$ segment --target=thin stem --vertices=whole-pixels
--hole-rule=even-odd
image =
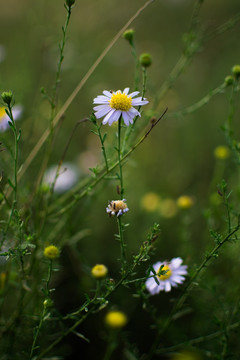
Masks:
[[[118,121],[118,159],[119,171],[120,189],[120,194],[122,200],[123,198],[124,193],[123,180],[122,166],[121,157],[121,127],[122,115]]]
[[[46,153],[39,173],[36,187],[38,187],[41,181],[46,168],[48,164],[52,149],[53,138],[54,126],[54,120],[57,103],[57,91],[59,87],[60,81],[60,77],[62,65],[64,58],[64,54],[63,56],[66,40],[66,35],[71,15],[71,6],[64,5],[66,10],[67,10],[67,17],[65,23],[65,24],[62,28],[62,39],[59,45],[59,57],[55,79],[55,81],[53,87],[53,91],[49,102],[50,102],[51,109],[50,116],[49,125],[48,144]]]
[[[125,273],[126,265],[126,259],[125,246],[123,234],[123,228],[121,216],[120,215],[117,219],[118,223],[119,236],[121,251],[121,273],[123,274]]]
[[[136,49],[133,39],[130,43],[132,51],[132,54],[134,58],[135,66],[135,81],[134,79],[135,85],[135,91],[137,91],[139,87],[139,62],[137,56]]]
[[[18,168],[17,170],[18,164],[18,144],[20,140],[21,132],[19,131],[18,133],[17,129],[13,116],[12,111],[12,107],[9,103],[8,105],[8,111],[6,111],[7,114],[10,120],[10,122],[9,123],[14,135],[14,160],[13,179],[14,177],[13,185],[11,182],[11,187],[13,191],[13,199],[11,207],[10,213],[7,224],[6,225],[5,232],[5,236],[7,232],[17,203],[18,180],[18,175],[17,177]],[[3,243],[5,238],[4,236],[1,242],[1,247]]]
[[[194,104],[182,110],[168,114],[168,117],[182,117],[182,116],[190,114],[196,111],[203,106],[209,102],[213,96],[223,93],[224,89],[226,88],[226,84],[224,83],[222,84],[213,90],[212,90],[206,95],[204,97]]]
[[[107,172],[109,169],[108,161],[107,159],[105,147],[104,145],[105,137],[106,133],[103,137],[101,133],[102,122],[100,126],[98,124],[96,120],[95,125],[97,129],[97,131],[101,144],[102,153],[104,158],[106,169]]]

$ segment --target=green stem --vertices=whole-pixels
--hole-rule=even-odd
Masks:
[[[121,251],[121,273],[124,274],[126,269],[126,261],[125,246],[123,234],[123,227],[122,222],[121,215],[117,218],[118,224],[119,236]]]
[[[52,272],[52,260],[50,260],[49,263],[48,270],[48,274],[46,284],[46,288],[48,295],[49,298],[50,296],[49,283],[50,283]]]
[[[97,129],[98,134],[101,144],[102,153],[104,158],[106,169],[107,172],[109,169],[108,161],[107,159],[106,152],[104,144],[104,136],[103,138],[100,130],[102,125],[101,123],[100,127],[97,122],[98,121],[96,121],[95,125]]]
[[[226,87],[226,84],[224,83],[222,84],[213,90],[212,90],[206,95],[204,97],[194,104],[182,110],[168,114],[168,117],[182,117],[182,116],[190,114],[196,111],[203,106],[209,102],[213,96],[223,93],[223,91]]]
[[[18,181],[17,175],[18,159],[18,145],[20,138],[21,134],[20,130],[18,133],[17,129],[13,116],[12,112],[12,108],[10,104],[8,104],[8,110],[7,114],[10,120],[10,126],[13,132],[14,136],[14,163],[13,176],[14,180],[12,185],[13,193],[13,199],[11,207],[10,213],[7,224],[6,223],[5,234],[6,236],[14,211],[16,207],[17,201]],[[4,241],[5,237],[4,235],[1,241],[1,247]]]
[[[118,160],[119,170],[120,188],[120,194],[122,200],[123,198],[124,193],[123,182],[122,163],[121,160],[121,126],[122,116],[121,116],[118,122]]]
[[[130,43],[132,51],[132,54],[134,58],[135,66],[135,91],[137,91],[139,87],[139,62],[137,56],[135,45],[133,41],[130,42]]]

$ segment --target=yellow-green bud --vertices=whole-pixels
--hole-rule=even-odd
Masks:
[[[150,66],[152,63],[152,58],[150,54],[148,53],[144,53],[140,55],[139,60],[140,63],[142,67],[146,67],[145,68]]]
[[[131,43],[132,43],[135,32],[133,29],[128,29],[122,34],[124,35],[122,35],[124,39],[125,39]]]
[[[52,260],[58,257],[60,253],[59,249],[55,246],[54,245],[50,245],[46,247],[45,246],[44,252],[44,256],[47,258]]]
[[[226,86],[232,85],[234,81],[234,78],[231,76],[226,76],[224,82]]]
[[[73,4],[74,6],[75,0],[66,0],[66,5],[69,7],[71,7]]]
[[[239,78],[240,76],[240,65],[236,65],[232,67],[232,71],[236,78]]]
[[[13,95],[11,91],[7,91],[9,92],[3,92],[1,95],[3,101],[8,105],[10,105],[13,97]]]
[[[45,309],[52,306],[53,305],[53,301],[49,298],[47,299],[45,299],[43,303],[43,305]]]

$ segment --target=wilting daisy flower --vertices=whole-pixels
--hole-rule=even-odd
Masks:
[[[153,272],[150,272],[150,278],[148,278],[145,284],[148,291],[153,295],[157,294],[163,290],[167,292],[171,291],[171,287],[175,287],[179,284],[183,283],[186,278],[182,275],[187,275],[187,265],[181,265],[183,261],[179,256],[178,258],[174,258],[169,262],[158,262],[152,266],[155,271],[158,274],[162,265],[163,265],[161,270],[167,272],[163,275],[157,275],[157,276],[158,284],[153,276]]]
[[[10,120],[8,116],[5,111],[5,107],[0,107],[0,132],[3,132],[9,128],[9,124],[8,123]],[[18,120],[20,117],[22,113],[23,109],[21,105],[15,105],[14,107],[13,105],[12,112],[14,120]]]
[[[94,107],[95,115],[97,119],[104,117],[103,122],[104,125],[108,123],[111,126],[113,122],[117,122],[122,115],[124,122],[126,126],[129,126],[129,123],[133,124],[133,120],[135,116],[142,116],[133,106],[140,106],[145,105],[149,102],[145,98],[139,97],[133,98],[139,94],[138,91],[128,94],[130,88],[125,88],[123,92],[119,90],[115,92],[112,92],[105,90],[102,95],[96,97],[93,102],[95,104],[101,104]]]
[[[54,187],[54,191],[57,193],[65,192],[66,191],[73,187],[76,183],[79,177],[78,168],[72,164],[68,163],[63,163],[62,165]],[[47,169],[43,179],[43,183],[48,185],[49,187],[54,182],[58,166],[54,165]]]
[[[109,203],[107,209],[106,207],[106,212],[111,216],[117,215],[117,217],[124,214],[125,213],[129,211],[129,210],[126,203],[126,199],[122,199],[124,200],[113,200]]]

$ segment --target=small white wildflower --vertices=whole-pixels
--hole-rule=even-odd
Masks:
[[[129,211],[129,210],[126,203],[126,199],[122,199],[124,200],[113,200],[109,203],[107,209],[106,207],[106,212],[111,216],[112,216],[116,215],[117,217],[120,216]]]
[[[5,107],[0,107],[0,132],[2,132],[6,131],[9,127],[9,123],[10,119],[6,113],[5,111]],[[14,107],[13,105],[12,112],[14,120],[18,120],[21,116],[23,109],[24,108],[20,105],[15,105]]]
[[[127,127],[131,123],[132,125],[135,116],[142,116],[133,106],[140,106],[145,105],[149,102],[145,98],[139,97],[132,99],[140,93],[138,91],[128,94],[130,88],[124,88],[123,92],[119,90],[115,92],[111,92],[106,90],[102,92],[105,95],[100,95],[95,98],[93,102],[95,104],[101,104],[94,107],[95,115],[97,119],[104,117],[102,122],[104,125],[108,123],[111,126],[113,122],[117,122],[122,115],[125,124]]]
[[[72,164],[68,163],[63,163],[60,169],[60,172],[57,178],[54,189],[55,192],[60,193],[67,191],[75,185],[77,181],[79,176],[79,172],[77,167]],[[57,165],[54,165],[47,169],[43,179],[43,183],[49,185],[50,187],[53,182],[54,182],[57,170]]]
[[[177,287],[178,284],[182,284],[186,278],[182,275],[187,275],[187,265],[181,265],[183,261],[180,257],[174,258],[169,262],[158,262],[153,265],[153,269],[155,270],[156,274],[158,274],[162,265],[163,266],[162,270],[167,272],[163,275],[157,275],[157,279],[159,283],[159,285],[156,281],[153,276],[153,272],[150,272],[150,278],[148,278],[145,284],[148,291],[153,295],[157,294],[162,290],[166,292],[171,291],[171,287]]]

